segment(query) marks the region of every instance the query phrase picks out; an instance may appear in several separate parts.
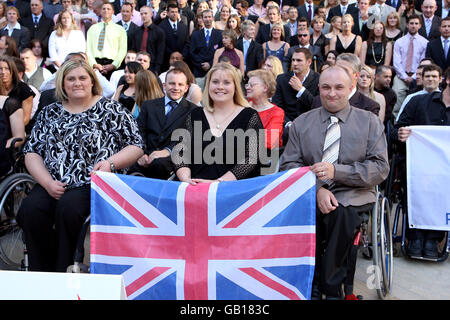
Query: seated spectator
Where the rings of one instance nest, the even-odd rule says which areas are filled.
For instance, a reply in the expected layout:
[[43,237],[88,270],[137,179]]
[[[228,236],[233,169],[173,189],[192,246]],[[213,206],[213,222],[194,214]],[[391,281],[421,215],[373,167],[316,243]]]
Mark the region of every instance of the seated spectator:
[[253,5],[250,6],[247,11],[248,13],[248,15],[253,15],[258,17],[259,18],[265,18],[266,16],[266,9],[263,5],[263,0],[254,0],[254,1]]
[[152,100],[164,97],[164,94],[162,90],[154,73],[148,70],[141,70],[136,73],[135,80],[135,100],[136,102],[132,110],[132,114],[135,119],[139,118],[140,111],[142,106],[145,101]]
[[273,56],[268,56],[262,63],[262,64],[261,68],[265,70],[271,71],[276,79],[279,75],[284,73],[282,65],[282,63],[277,57]]
[[[250,20],[246,20],[242,25],[242,37],[239,38],[236,43],[236,48],[243,52],[244,58],[245,72],[247,73],[250,71],[255,70],[259,68],[264,59],[264,53],[261,44],[257,43],[254,39],[256,32],[256,28],[254,23]],[[246,74],[244,80],[244,82],[246,78]]]
[[363,42],[361,47],[360,60],[366,64],[374,69],[380,65],[384,65],[387,66],[391,65],[393,52],[393,47],[392,42],[388,41],[386,37],[384,24],[380,21],[375,21],[373,29],[369,33],[368,40]]
[[378,116],[383,123],[385,116],[386,102],[384,96],[378,92],[374,91],[374,83],[375,77],[373,69],[366,65],[363,65],[361,68],[360,75],[358,79],[357,86],[358,91],[373,100],[377,102],[380,106],[380,108]]
[[352,33],[352,29],[354,24],[353,18],[351,14],[345,14],[342,18],[342,32],[334,37],[330,40],[330,50],[337,50],[338,54],[345,53],[351,53],[355,54],[359,56],[361,50],[362,40],[361,36]]
[[[18,99],[13,97],[8,97],[6,90],[2,82],[0,82],[0,109],[4,116],[6,120],[6,130],[7,137],[6,146],[0,146],[3,147],[9,148],[13,139],[19,138],[23,141],[16,143],[15,147],[23,144],[25,139],[25,132],[23,118],[23,110]],[[0,171],[0,176],[4,175]],[[3,166],[3,159],[2,160],[2,168]]]
[[222,31],[226,29],[228,20],[231,14],[231,7],[227,5],[223,5],[220,10],[220,20],[214,22],[214,28],[215,28]]
[[176,51],[172,53],[169,58],[169,67],[166,71],[162,73],[158,76],[162,84],[163,83],[164,83],[167,72],[173,64],[177,61],[183,61],[183,56],[180,52]]
[[230,29],[228,30],[233,30],[236,34],[239,40],[240,36],[241,38],[242,32],[241,21],[240,17],[236,14],[232,14],[228,19],[227,24],[225,30]]
[[328,32],[325,36],[330,40],[336,37],[341,33],[342,23],[342,17],[340,16],[335,16],[331,19],[329,33]]
[[1,2],[0,5],[0,29],[2,29],[7,25],[6,12],[7,7],[6,2]]
[[57,70],[50,70],[46,64],[46,60],[48,59],[48,56],[46,48],[43,44],[41,40],[37,39],[32,39],[30,43],[30,48],[36,58],[36,64],[40,67],[45,68],[51,72],[52,73],[56,71]]
[[266,149],[270,150],[281,147],[283,144],[282,140],[284,116],[284,110],[271,103],[267,100],[272,97],[275,92],[276,86],[275,78],[271,72],[267,70],[255,70],[248,73],[249,80],[246,85],[247,99],[249,102],[251,107],[257,111],[261,119],[265,132]]
[[9,6],[6,10],[7,24],[0,32],[0,36],[6,35],[11,37],[15,40],[19,53],[23,49],[29,46],[29,41],[30,43],[31,37],[30,30],[18,22],[20,18],[19,10],[13,6]]
[[[111,76],[110,81],[111,85],[115,88],[119,87],[118,86],[119,81],[121,78],[125,73],[125,69],[121,69],[114,71]],[[133,50],[128,50],[124,60],[125,65],[130,62],[135,61],[136,61],[136,57],[137,55],[135,51]]]
[[187,82],[189,87],[188,91],[185,96],[186,100],[198,106],[201,106],[202,94],[203,96],[202,91],[200,87],[196,84],[195,78],[192,73],[189,67],[185,62],[181,61],[175,61],[169,69],[169,70],[174,68],[182,70],[187,77]]
[[392,115],[392,111],[397,99],[396,93],[392,90],[390,86],[392,81],[392,71],[391,67],[381,65],[377,67],[375,74],[374,90],[384,96],[386,103],[385,114],[385,118],[384,123],[386,128],[391,119]]
[[[188,134],[171,152],[177,178],[181,181],[193,184],[216,181],[229,181],[249,178],[260,174],[259,148],[265,146],[264,141],[259,141],[258,132],[264,127],[256,110],[247,107],[248,103],[243,94],[241,87],[241,78],[238,71],[228,63],[221,63],[212,67],[207,76],[204,97],[202,102],[203,108],[194,108],[186,118],[184,125]],[[210,142],[204,141],[200,144],[201,149],[194,146],[199,142],[186,138],[198,136],[204,137],[206,131],[211,138]],[[244,136],[253,135],[249,138],[240,139],[234,134],[235,130],[244,130]],[[217,147],[214,156],[205,151],[213,146]],[[229,143],[228,135],[234,135],[233,143]],[[242,147],[245,152],[236,152]],[[199,158],[197,154],[197,148],[201,153]],[[230,157],[232,151],[234,156]]]
[[8,56],[15,57],[19,57],[15,40],[11,37],[6,35],[4,35],[0,37],[0,56],[6,55]]
[[23,77],[23,81],[27,84],[35,88],[39,88],[44,81],[49,79],[52,75],[52,73],[46,69],[39,66],[37,64],[36,58],[31,49],[25,47],[20,53],[20,58],[23,62],[25,67],[25,72]]
[[172,163],[170,155],[173,144],[171,137],[173,131],[183,126],[186,117],[196,106],[184,98],[189,88],[186,74],[180,69],[174,68],[168,71],[165,81],[165,87],[166,95],[158,99],[148,100],[142,103],[138,119],[137,119],[140,131],[145,143],[144,155],[138,161],[133,170],[140,172],[148,177],[160,179],[165,179],[169,178],[174,169]]
[[118,102],[122,104],[125,108],[131,112],[135,104],[135,76],[138,71],[143,70],[142,65],[137,62],[133,61],[126,64],[125,69],[125,75],[124,73],[126,83],[118,86],[116,92],[113,97],[113,100]]
[[[57,73],[56,86],[56,94],[59,101],[44,108],[39,114],[31,135],[24,148],[26,168],[37,182],[27,197],[23,200],[17,216],[17,220],[25,235],[25,240],[28,252],[30,271],[66,272],[67,267],[73,263],[73,256],[77,245],[78,235],[86,218],[90,213],[90,186],[91,174],[96,171],[115,172],[123,173],[142,155],[143,143],[135,121],[119,103],[101,97],[102,89],[92,68],[82,59],[67,61]],[[74,90],[74,83],[83,83],[82,90]],[[80,114],[86,115],[80,118]]]
[[311,69],[317,72],[323,62],[323,58],[322,56],[320,47],[311,44],[310,34],[306,28],[299,28],[297,33],[296,38],[298,38],[298,44],[291,46],[284,58],[283,64],[283,68],[285,72],[290,70],[292,55],[294,51],[298,48],[305,48],[309,50],[312,54],[312,58]]
[[339,54],[334,50],[330,50],[326,55],[324,60],[330,62],[333,66],[336,62],[336,59]]
[[215,52],[213,60],[213,65],[218,63],[220,57],[225,56],[229,58],[233,66],[240,70],[241,74],[244,74],[245,68],[244,56],[241,50],[234,48],[237,40],[237,36],[235,32],[231,30],[225,30],[222,34],[222,41],[223,47],[220,48]]
[[264,53],[264,57],[275,56],[281,60],[279,61],[283,61],[285,56],[286,56],[290,47],[289,43],[285,42],[285,37],[283,25],[280,23],[274,22],[270,30],[269,39],[268,41],[262,44],[263,51]]

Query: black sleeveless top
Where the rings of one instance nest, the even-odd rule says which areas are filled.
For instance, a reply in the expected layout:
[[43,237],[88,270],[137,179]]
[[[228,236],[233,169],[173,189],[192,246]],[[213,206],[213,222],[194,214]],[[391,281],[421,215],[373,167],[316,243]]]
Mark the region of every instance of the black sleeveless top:
[[339,54],[344,53],[354,53],[355,51],[356,43],[356,39],[357,37],[356,34],[353,40],[347,48],[344,48],[340,39],[339,36],[335,36],[337,37],[336,46],[336,50]]
[[384,64],[385,57],[386,51],[386,45],[385,45],[381,42],[373,42],[372,44],[367,46],[367,50],[365,62],[366,65],[376,67]]
[[133,96],[126,96],[124,92],[128,89],[129,85],[126,83],[127,84],[124,84],[119,96],[118,101],[119,102],[127,109],[131,112],[134,106],[135,102],[135,97]]

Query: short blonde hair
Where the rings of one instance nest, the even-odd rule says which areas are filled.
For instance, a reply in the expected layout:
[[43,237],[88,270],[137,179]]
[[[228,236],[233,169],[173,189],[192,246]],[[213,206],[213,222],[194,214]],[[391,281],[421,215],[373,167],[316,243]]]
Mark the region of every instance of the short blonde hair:
[[389,22],[388,24],[389,17],[390,19],[393,15],[397,20],[397,23],[395,27],[399,29],[400,29],[400,18],[399,14],[395,11],[392,11],[392,12],[388,14],[386,18],[386,22],[385,26],[388,27],[389,27]]
[[223,63],[218,63],[211,68],[207,74],[205,84],[205,88],[203,92],[202,102],[202,106],[207,110],[214,113],[214,102],[211,98],[209,94],[209,90],[211,78],[214,73],[219,70],[225,71],[230,75],[234,82],[235,90],[233,99],[234,103],[243,107],[248,107],[248,102],[245,98],[242,88],[241,83],[242,77],[240,73],[237,68],[228,63]]
[[57,71],[55,81],[55,95],[58,101],[68,101],[68,98],[64,88],[64,80],[68,73],[77,68],[81,67],[87,72],[90,77],[93,84],[92,91],[92,95],[96,96],[97,95],[102,95],[103,90],[95,73],[92,67],[85,61],[81,59],[71,59],[63,63],[62,67]]
[[255,77],[261,80],[267,88],[267,96],[268,98],[272,97],[275,93],[276,89],[276,81],[273,73],[267,70],[262,69],[259,69],[248,72],[247,76],[249,79],[253,77]]
[[265,60],[265,61],[269,60],[272,64],[272,72],[275,78],[279,75],[283,73],[284,73],[281,60],[278,57],[274,56],[268,56]]
[[342,22],[340,23],[343,23],[344,19],[349,19],[351,21],[352,27],[354,24],[354,20],[352,15],[347,13],[347,15],[346,13],[343,17],[342,15]]

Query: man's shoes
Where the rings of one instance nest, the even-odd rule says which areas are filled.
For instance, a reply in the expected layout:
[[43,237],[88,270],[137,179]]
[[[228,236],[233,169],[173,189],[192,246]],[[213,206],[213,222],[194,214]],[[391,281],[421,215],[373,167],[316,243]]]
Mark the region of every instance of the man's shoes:
[[422,256],[423,242],[424,241],[420,239],[417,239],[413,240],[409,240],[408,243],[407,250],[407,254],[410,256]]
[[435,259],[439,258],[438,257],[438,252],[437,241],[435,240],[425,240],[422,253],[424,258]]

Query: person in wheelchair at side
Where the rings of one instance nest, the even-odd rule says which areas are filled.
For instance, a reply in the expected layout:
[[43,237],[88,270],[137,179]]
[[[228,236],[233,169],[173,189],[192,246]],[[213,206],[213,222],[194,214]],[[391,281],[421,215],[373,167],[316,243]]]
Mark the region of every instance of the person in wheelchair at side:
[[[405,107],[393,129],[391,132],[391,140],[395,142],[399,145],[399,151],[403,160],[400,165],[401,174],[403,178],[404,189],[406,190],[406,147],[405,143],[411,133],[409,126],[416,125],[450,125],[450,67],[444,73],[444,80],[442,84],[443,92],[436,91],[413,97]],[[413,229],[407,228],[406,237],[408,240],[408,244],[406,252],[409,256],[433,259],[438,258],[438,242],[444,238],[444,231]],[[435,82],[440,82],[442,70],[437,66],[433,67],[425,66],[422,72],[425,86],[428,78],[433,76]]]
[[17,221],[24,232],[29,258],[29,266],[32,271],[52,271],[65,272],[68,266],[72,264],[79,233],[86,218],[90,212],[90,178],[97,170],[109,172],[117,170],[123,172],[143,154],[143,143],[136,122],[130,113],[119,103],[102,97],[102,88],[92,68],[84,60],[74,59],[65,62],[56,75],[56,96],[58,101],[47,106],[41,111],[24,148],[26,167],[37,183],[22,203],[17,216]]
[[303,166],[311,166],[311,170],[317,177],[316,266],[311,299],[321,299],[323,293],[328,300],[343,299],[342,286],[344,286],[346,299],[353,295],[353,283],[349,283],[348,278],[352,278],[348,261],[355,233],[361,222],[360,213],[370,211],[376,200],[375,186],[385,180],[389,171],[386,140],[383,125],[379,118],[371,112],[353,107],[349,103],[349,96],[353,88],[351,71],[344,64],[327,68],[321,75],[319,81],[319,88],[322,107],[314,109],[297,117],[290,128],[289,139],[280,161],[280,171]]

